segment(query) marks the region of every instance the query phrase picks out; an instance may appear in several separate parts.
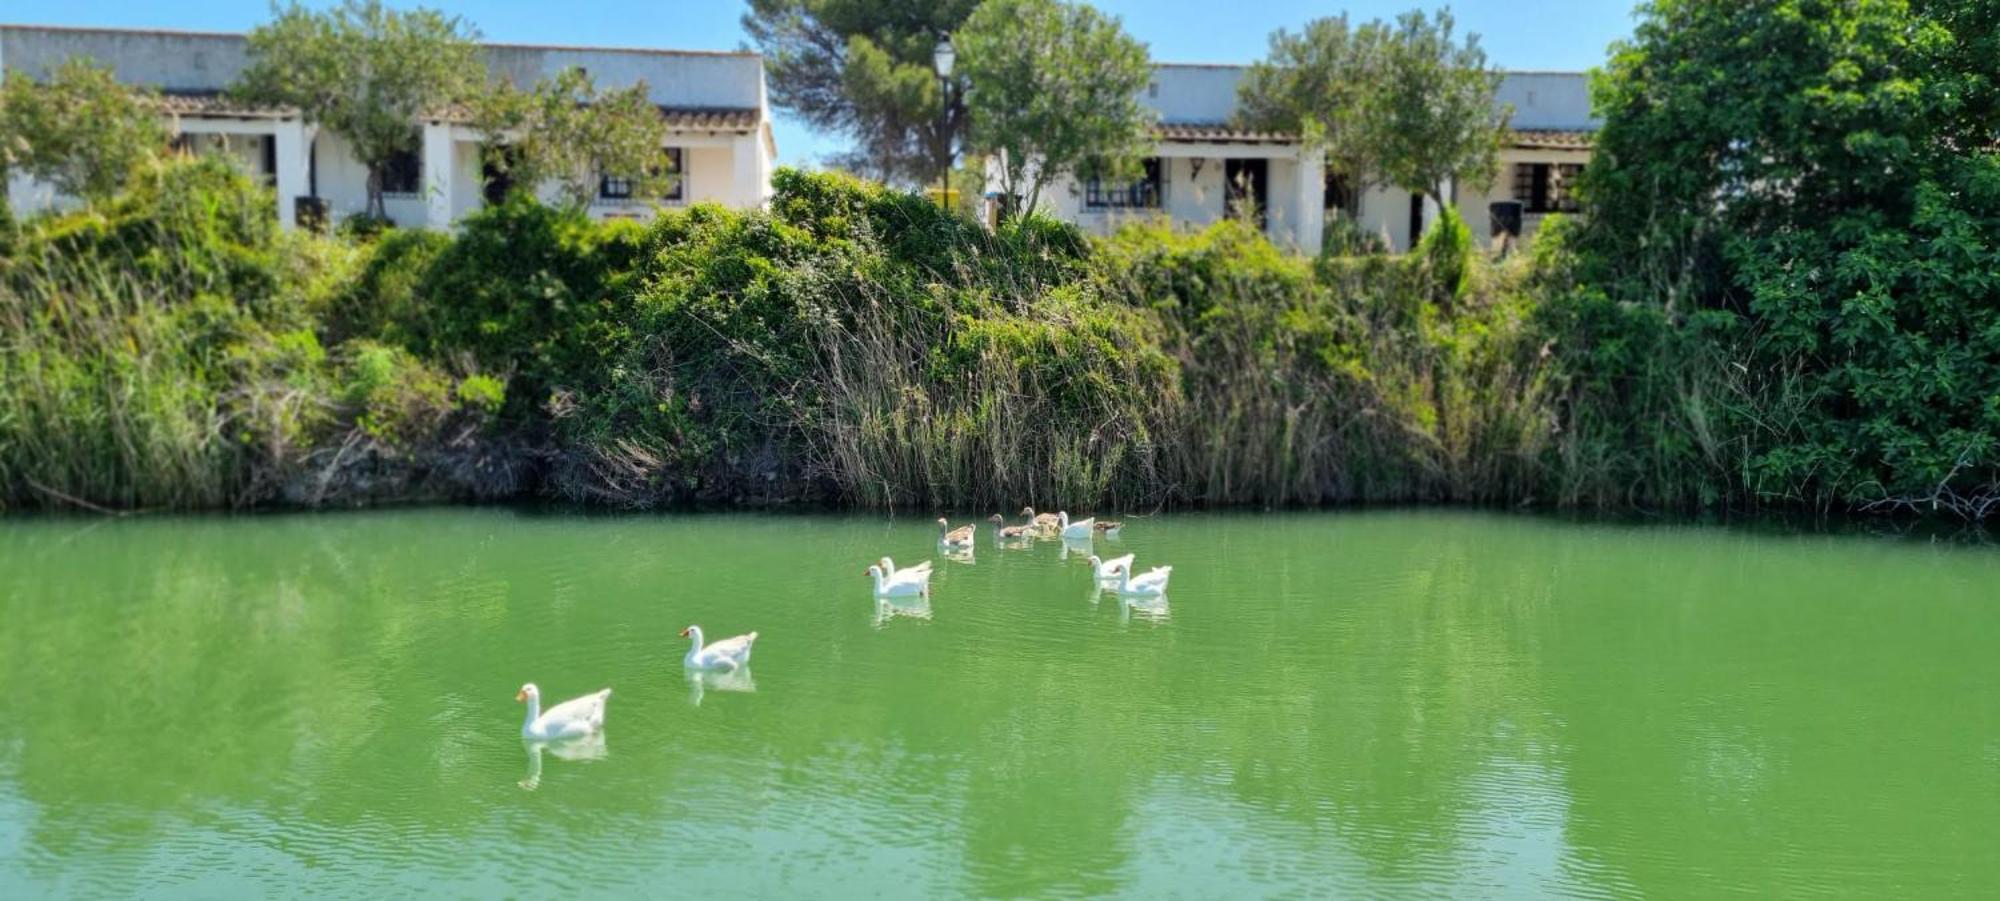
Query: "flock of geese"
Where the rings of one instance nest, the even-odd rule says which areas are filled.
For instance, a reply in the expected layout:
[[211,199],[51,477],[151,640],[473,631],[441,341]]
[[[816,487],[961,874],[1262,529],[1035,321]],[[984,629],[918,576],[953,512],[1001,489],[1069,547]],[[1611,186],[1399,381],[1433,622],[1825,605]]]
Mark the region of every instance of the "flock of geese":
[[[519,689],[516,700],[527,705],[521,735],[530,742],[556,742],[596,736],[603,727],[610,687],[542,709],[539,688],[530,682]],[[1049,514],[1023,508],[1024,523],[1010,526],[998,513],[989,518],[997,542],[1004,544],[1059,537],[1067,542],[1087,541],[1097,536],[1118,537],[1123,523],[1090,518],[1071,520],[1066,512]],[[682,663],[692,675],[746,671],[758,633],[754,631],[708,643],[699,625],[690,625],[679,633],[691,643]],[[1135,554],[1127,554],[1106,560],[1093,554],[1088,557],[1096,587],[1132,599],[1163,599],[1173,567],[1159,566],[1135,575]],[[877,602],[896,597],[930,597],[931,561],[900,569],[886,555],[863,571],[872,578]],[[968,554],[976,544],[977,528],[972,523],[954,528],[947,519],[939,518],[939,550],[948,555]]]

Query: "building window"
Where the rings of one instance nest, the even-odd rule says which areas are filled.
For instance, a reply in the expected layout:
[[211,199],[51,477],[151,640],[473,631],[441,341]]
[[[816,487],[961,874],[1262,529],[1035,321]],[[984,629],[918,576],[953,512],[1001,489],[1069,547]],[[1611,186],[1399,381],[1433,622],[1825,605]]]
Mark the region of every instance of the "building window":
[[1351,179],[1344,174],[1327,169],[1323,178],[1323,190],[1322,209],[1336,212],[1353,217],[1358,211],[1358,199]]
[[1575,180],[1584,168],[1579,164],[1521,163],[1514,166],[1514,198],[1522,203],[1526,213],[1576,212],[1581,208],[1574,194]]
[[[684,148],[664,148],[661,167],[653,173],[663,178],[660,201],[682,201],[685,197]],[[599,201],[613,204],[627,202],[634,199],[637,186],[631,177],[606,174],[600,177],[598,196]]]
[[411,149],[397,152],[386,161],[381,170],[381,190],[386,195],[414,195],[420,192],[422,173],[422,159],[419,150]]
[[1143,161],[1143,175],[1139,180],[1129,183],[1105,185],[1101,179],[1093,177],[1087,181],[1085,188],[1085,207],[1090,208],[1158,208],[1161,204],[1162,164],[1159,158],[1149,158]]

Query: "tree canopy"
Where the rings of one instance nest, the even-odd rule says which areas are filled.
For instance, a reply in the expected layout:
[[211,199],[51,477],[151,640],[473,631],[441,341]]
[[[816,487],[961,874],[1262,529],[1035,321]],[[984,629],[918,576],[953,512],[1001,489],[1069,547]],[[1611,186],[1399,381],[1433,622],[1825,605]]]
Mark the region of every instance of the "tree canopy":
[[[1740,382],[1727,406],[1759,414],[1742,431],[1754,452],[1744,470],[1747,481],[1864,504],[1906,504],[1965,512],[2000,505],[2000,206],[2000,161],[1991,114],[2000,98],[1994,59],[1994,4],[1989,0],[1782,0],[1753,4],[1724,0],[1652,0],[1593,87],[1604,122],[1581,186],[1590,212],[1577,237],[1580,282],[1600,306],[1653,310],[1668,324],[1739,336]],[[1619,333],[1599,340],[1599,348],[1631,343]]]
[[979,3],[975,0],[751,0],[742,24],[767,62],[772,105],[797,114],[817,128],[850,135],[856,150],[835,162],[884,181],[918,184],[934,180],[947,168],[969,125],[964,76],[958,72],[943,86],[934,69],[933,52],[938,42],[956,34]]
[[275,19],[250,31],[247,41],[248,63],[233,91],[244,100],[298,107],[308,120],[348,140],[357,159],[368,167],[368,214],[384,217],[382,198],[384,166],[398,154],[418,147],[418,118],[473,99],[485,86],[485,69],[476,43],[477,31],[460,19],[419,7],[404,12],[386,7],[378,0],[349,0],[323,12],[296,3],[277,11]]
[[17,71],[8,71],[0,88],[0,163],[48,182],[65,194],[92,199],[105,199],[123,186],[135,166],[165,147],[168,138],[155,97],[150,91],[119,84],[109,68],[73,57],[56,68],[44,82]]
[[1506,127],[1505,116],[1495,116],[1494,101],[1501,75],[1488,65],[1476,34],[1459,41],[1454,36],[1455,21],[1447,9],[1431,15],[1411,10],[1390,23],[1377,20],[1352,27],[1345,15],[1314,20],[1297,34],[1282,29],[1271,36],[1269,57],[1252,66],[1239,86],[1241,117],[1249,126],[1300,133],[1308,143],[1325,148],[1330,165],[1359,185],[1380,181],[1429,196],[1444,206],[1443,184],[1451,178],[1481,184],[1491,180]]
[[571,66],[525,91],[501,84],[478,104],[477,124],[488,137],[487,160],[525,190],[551,181],[558,185],[564,202],[575,207],[586,206],[595,198],[601,176],[619,177],[630,186],[633,199],[658,198],[678,175],[666,170],[662,147],[667,134],[666,122],[648,96],[648,85],[642,80],[626,88],[599,92],[588,72]]
[[1083,4],[1046,0],[988,0],[969,18],[957,41],[969,89],[972,146],[980,152],[997,156],[1002,192],[1023,199],[1023,209],[1034,210],[1044,187],[1065,174],[1116,174],[1130,169],[1146,146],[1153,113],[1138,101],[1152,74],[1145,47],[1124,32],[1118,20]]

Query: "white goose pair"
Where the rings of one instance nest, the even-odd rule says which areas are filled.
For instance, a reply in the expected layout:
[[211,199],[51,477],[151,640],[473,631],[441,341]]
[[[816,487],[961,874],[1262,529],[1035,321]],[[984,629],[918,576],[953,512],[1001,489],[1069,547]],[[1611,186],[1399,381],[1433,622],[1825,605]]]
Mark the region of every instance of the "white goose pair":
[[[521,732],[523,738],[533,741],[557,741],[584,737],[600,731],[604,725],[606,704],[612,691],[608,688],[559,703],[543,712],[538,686],[528,682],[518,691],[516,700],[527,705],[526,715]],[[693,670],[720,670],[733,672],[747,666],[757,633],[753,632],[704,645],[702,629],[697,625],[690,625],[679,634],[691,638],[692,646],[684,658],[684,666]]]
[[1097,584],[1101,587],[1117,590],[1120,594],[1130,597],[1157,597],[1165,594],[1172,570],[1171,566],[1157,567],[1135,577],[1133,570],[1135,555],[1129,554],[1106,561],[1094,555],[1088,557]]

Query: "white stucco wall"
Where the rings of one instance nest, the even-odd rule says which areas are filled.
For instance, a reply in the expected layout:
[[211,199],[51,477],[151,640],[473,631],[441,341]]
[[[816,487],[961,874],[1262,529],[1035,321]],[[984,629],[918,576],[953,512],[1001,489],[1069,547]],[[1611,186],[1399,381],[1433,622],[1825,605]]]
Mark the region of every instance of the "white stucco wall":
[[[1040,209],[1051,216],[1073,222],[1088,233],[1104,235],[1135,221],[1145,222],[1165,219],[1174,229],[1200,230],[1223,218],[1227,207],[1226,157],[1161,157],[1161,202],[1158,208],[1086,207],[1082,183],[1072,177],[1063,177],[1044,190]],[[1321,195],[1316,188],[1304,203],[1298,188],[1299,161],[1278,156],[1266,156],[1266,160],[1268,197],[1264,233],[1281,245],[1299,248],[1308,240],[1316,252],[1317,243],[1308,232],[1302,237],[1301,218],[1315,218],[1319,212],[1313,205]],[[1296,147],[1259,147],[1258,153],[1296,153]]]
[[[1591,156],[1587,150],[1523,149],[1517,148],[1502,151],[1500,173],[1491,186],[1483,190],[1468,186],[1461,186],[1457,198],[1458,211],[1482,245],[1491,245],[1491,217],[1489,203],[1497,201],[1523,199],[1514,197],[1513,167],[1519,163],[1586,164]],[[1531,239],[1549,214],[1524,213],[1521,236],[1523,240]]]
[[1603,123],[1592,112],[1586,74],[1577,72],[1552,72],[1518,71],[1506,73],[1496,93],[1496,105],[1512,106],[1511,126],[1517,129],[1593,130]]
[[[1081,192],[1070,179],[1056,185],[1042,205],[1045,211],[1096,233],[1104,233],[1135,217],[1167,215],[1176,228],[1199,229],[1224,216],[1223,162],[1231,156],[1268,158],[1269,203],[1267,229],[1274,239],[1317,250],[1317,242],[1297,240],[1303,233],[1316,235],[1324,220],[1320,190],[1300,182],[1297,145],[1234,144],[1209,146],[1198,176],[1191,157],[1170,155],[1165,161],[1161,211],[1093,210],[1082,207]],[[1157,64],[1140,100],[1168,124],[1226,124],[1236,114],[1236,90],[1246,68],[1239,65]],[[1515,129],[1592,130],[1600,124],[1590,112],[1587,78],[1580,72],[1507,72],[1496,95],[1496,107],[1510,105]],[[1588,158],[1587,151],[1509,151],[1504,154],[1502,171],[1490,187],[1454,186],[1453,201],[1479,241],[1487,241],[1490,217],[1486,206],[1491,200],[1512,199],[1511,163],[1527,159],[1555,162],[1580,162]],[[1375,185],[1362,193],[1356,218],[1363,229],[1386,239],[1392,250],[1406,250],[1412,245],[1410,193],[1398,189]],[[1427,226],[1439,216],[1435,205],[1426,201],[1422,224]],[[1164,154],[1184,153],[1171,143],[1160,143],[1154,152]],[[1523,230],[1530,233],[1541,217],[1530,215]]]
[[732,52],[663,51],[609,48],[579,48],[497,44],[486,47],[488,70],[522,87],[573,66],[584,68],[600,90],[627,87],[641,80],[647,82],[649,98],[658,105],[692,107],[760,107],[764,99],[762,60],[757,54]]
[[[757,111],[749,131],[676,132],[666,144],[683,147],[689,187],[684,202],[709,201],[739,208],[754,208],[770,197],[775,150],[767,137],[768,117],[762,60],[753,53],[487,44],[483,49],[489,69],[522,85],[574,65],[588,70],[600,88],[620,88],[645,80],[650,100],[667,107]],[[174,92],[217,92],[227,87],[247,65],[242,35],[228,34],[0,25],[0,65],[41,76],[70,57],[87,57],[109,65],[120,80]],[[279,193],[281,213],[290,213],[289,195],[305,194],[309,158],[318,196],[326,200],[334,222],[366,210],[366,171],[341,137],[325,131],[308,143],[295,116],[285,124],[226,118],[183,117],[173,122],[186,132],[256,132],[280,134],[277,167],[297,188]],[[427,167],[419,193],[385,196],[386,213],[397,223],[409,226],[455,221],[484,203],[479,136],[461,126],[426,125],[425,153],[446,149],[452,160],[442,171]],[[18,177],[8,179],[8,193],[17,210],[29,212],[59,203],[49,187]],[[230,151],[243,155],[252,171],[262,170],[262,155],[250,138],[232,136],[222,140]],[[607,205],[599,215],[630,215],[633,209]]]
[[1235,112],[1237,99],[1237,86],[1243,75],[1243,66],[1163,63],[1154,65],[1152,78],[1140,98],[1142,104],[1156,111],[1164,123],[1220,123],[1228,121]]

